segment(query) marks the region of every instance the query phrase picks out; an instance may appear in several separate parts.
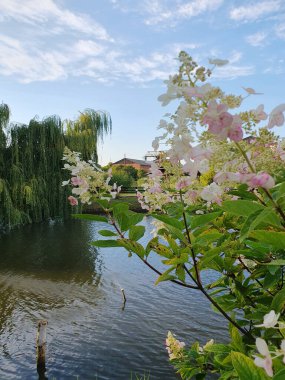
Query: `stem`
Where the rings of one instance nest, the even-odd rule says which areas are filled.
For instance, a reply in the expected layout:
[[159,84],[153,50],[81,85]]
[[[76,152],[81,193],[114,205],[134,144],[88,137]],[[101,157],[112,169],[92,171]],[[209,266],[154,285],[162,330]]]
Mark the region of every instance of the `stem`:
[[[191,254],[193,262],[194,268],[196,275],[196,281],[198,286],[202,288],[202,284],[198,267],[196,258],[194,252],[192,248],[191,238],[190,235],[190,231],[189,231],[186,219],[186,215],[184,209],[184,205],[181,189],[180,192],[180,198],[183,208],[183,212],[182,212],[184,224],[188,241]],[[189,274],[188,271],[187,273]],[[191,276],[192,278],[192,275]]]
[[[124,239],[124,235],[123,234],[120,230],[116,224],[116,223],[111,214],[108,211],[108,215],[110,219],[111,223],[117,232],[120,237]],[[170,281],[179,285],[185,287],[193,289],[199,289],[198,286],[187,284],[177,280],[170,280]],[[159,275],[161,275],[163,274],[154,267],[145,259],[144,259],[139,256],[138,256],[146,265],[156,273]]]
[[225,318],[241,332],[245,335],[251,336],[251,334],[245,329],[238,325],[238,323],[229,316],[219,305],[206,291],[202,286],[201,288],[199,288],[201,291],[208,299],[220,312]]
[[[207,292],[203,286],[201,279],[195,254],[192,247],[190,234],[187,223],[184,208],[184,204],[182,196],[182,192],[180,190],[180,197],[183,208],[183,212],[182,213],[188,241],[190,248],[191,256],[192,254],[193,263],[197,279],[196,283],[199,289],[206,297],[220,312],[225,318],[241,332],[245,335],[251,335],[247,330],[238,325],[238,323],[230,317],[214,299]],[[191,273],[187,270],[187,273],[192,277]]]
[[238,142],[235,142],[235,144],[244,158],[248,165],[250,169],[253,173],[255,173],[255,169],[249,159],[244,151]]
[[277,212],[280,214],[284,221],[285,221],[285,214],[279,205],[277,204],[268,190],[264,188],[262,188],[263,190],[266,194],[273,204]]
[[[170,280],[170,281],[179,285],[182,286],[189,288],[198,290],[199,288],[200,287],[188,284],[175,280]],[[154,267],[146,260],[142,258],[139,257],[146,265],[156,273],[160,275],[163,274],[159,271]]]
[[[268,289],[264,289],[263,285],[258,279],[254,279],[259,285],[259,286],[272,296],[274,296],[274,294],[270,291]],[[253,273],[245,264],[242,260],[240,256],[239,255],[238,259],[244,268],[246,270],[252,275]]]

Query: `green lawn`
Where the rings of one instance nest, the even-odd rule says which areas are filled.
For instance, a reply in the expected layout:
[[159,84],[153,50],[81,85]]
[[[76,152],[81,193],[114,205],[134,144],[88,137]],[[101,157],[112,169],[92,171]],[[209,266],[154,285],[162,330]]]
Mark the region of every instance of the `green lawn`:
[[[140,205],[135,194],[129,193],[121,193],[119,197],[117,199],[111,200],[111,204],[122,203],[127,203],[132,211],[141,212],[145,212],[145,210],[142,210]],[[98,205],[95,203],[91,205],[86,205],[83,210],[84,213],[102,213],[102,208]]]

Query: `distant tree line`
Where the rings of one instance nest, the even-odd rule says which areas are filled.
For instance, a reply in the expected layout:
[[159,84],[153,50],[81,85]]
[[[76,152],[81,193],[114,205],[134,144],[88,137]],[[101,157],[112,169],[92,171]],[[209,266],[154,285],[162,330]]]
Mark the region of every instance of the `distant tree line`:
[[144,170],[140,169],[137,169],[130,165],[116,165],[112,166],[112,162],[106,166],[102,168],[105,170],[109,170],[107,169],[112,168],[112,177],[110,183],[110,184],[114,184],[115,183],[118,185],[122,186],[122,190],[132,187],[134,187],[138,186],[138,180],[147,176],[147,174]]
[[47,117],[41,121],[35,118],[30,121],[28,125],[22,124],[9,124],[10,110],[7,104],[1,104],[0,109],[0,230],[9,229],[18,225],[46,220],[50,218],[60,217],[64,218],[70,215],[71,209],[66,199],[68,195],[68,188],[62,186],[62,182],[69,176],[63,169],[62,157],[64,146],[82,153],[82,159],[87,160],[92,159],[97,163],[97,145],[98,139],[103,138],[104,134],[111,132],[111,119],[108,113],[95,111],[87,108],[75,121],[63,121],[57,116]]

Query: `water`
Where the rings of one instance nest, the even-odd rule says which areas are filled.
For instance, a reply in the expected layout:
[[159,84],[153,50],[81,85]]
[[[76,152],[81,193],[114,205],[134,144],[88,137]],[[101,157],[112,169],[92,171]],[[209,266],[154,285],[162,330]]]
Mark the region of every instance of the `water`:
[[[221,341],[225,341],[227,334],[224,321],[220,316],[211,311],[208,301],[196,291],[187,289],[168,283],[153,285],[157,276],[136,257],[129,258],[126,251],[112,248],[97,251],[89,243],[98,237],[98,230],[106,227],[100,224],[74,220],[66,223],[56,222],[24,227],[0,238],[0,380],[25,379],[30,380],[39,378],[36,368],[35,341],[38,319],[48,319],[47,338],[47,369],[46,376],[49,380],[72,379],[111,379],[126,380],[135,375],[150,374],[150,379],[173,380],[178,378],[168,360],[164,342],[168,330],[176,333],[178,338],[188,343],[198,340],[203,344],[211,338]],[[123,310],[121,287],[125,290],[127,302]],[[148,219],[145,223],[149,234],[151,227]],[[154,257],[153,262],[158,265],[158,260]]]

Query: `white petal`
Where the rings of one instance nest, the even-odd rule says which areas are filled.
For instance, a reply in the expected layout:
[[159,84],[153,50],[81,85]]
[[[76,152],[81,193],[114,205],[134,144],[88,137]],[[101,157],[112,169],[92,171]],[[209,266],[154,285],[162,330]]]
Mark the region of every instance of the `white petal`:
[[265,340],[261,338],[256,338],[256,345],[257,349],[261,355],[268,356],[269,354],[269,352],[267,344]]
[[276,107],[272,110],[271,114],[275,114],[277,113],[284,112],[285,110],[285,104],[283,104],[285,103],[281,104]]
[[229,61],[228,60],[218,59],[209,59],[209,63],[217,66],[223,66],[229,63]]
[[257,357],[254,359],[254,363],[256,366],[264,368],[265,362],[265,360],[259,357]]

